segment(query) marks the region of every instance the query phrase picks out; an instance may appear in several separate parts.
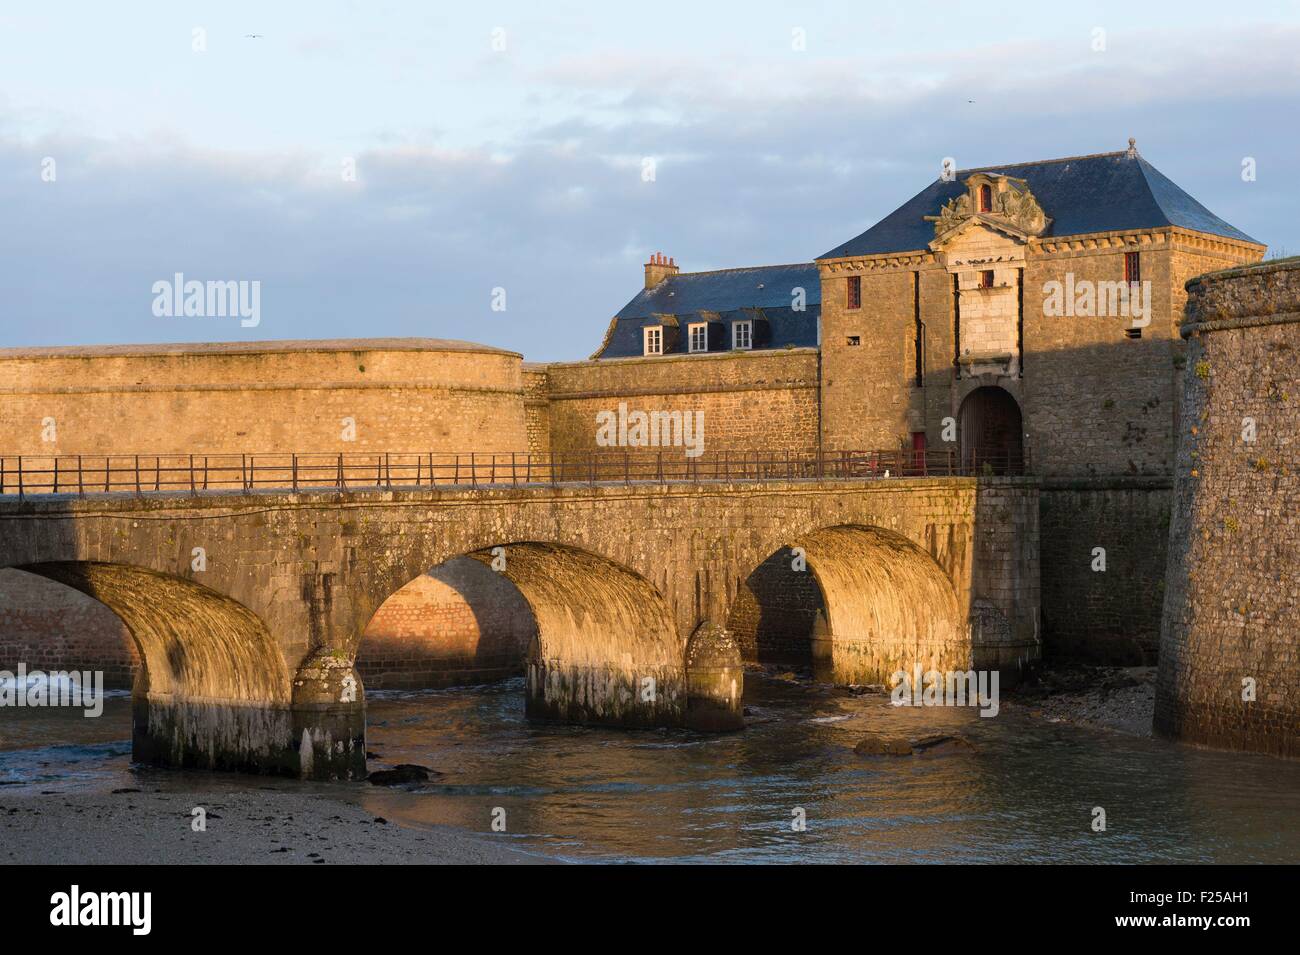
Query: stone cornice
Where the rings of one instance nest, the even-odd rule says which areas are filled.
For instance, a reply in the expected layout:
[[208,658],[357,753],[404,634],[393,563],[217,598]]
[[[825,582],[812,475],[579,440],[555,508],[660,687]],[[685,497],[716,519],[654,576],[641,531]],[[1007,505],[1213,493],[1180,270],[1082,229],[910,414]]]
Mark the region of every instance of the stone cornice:
[[[1263,252],[1267,247],[1259,244],[1217,236],[1173,226],[1167,226],[1154,229],[1121,230],[1053,237],[1029,237],[1026,241],[1027,257],[1034,257],[1126,249],[1132,251],[1175,248],[1213,254],[1239,256],[1244,252]],[[855,256],[817,260],[821,275],[827,276],[849,272],[907,270],[937,264],[937,253],[918,250],[867,256]]]
[[927,251],[912,251],[914,252],[893,253],[870,256],[855,256],[817,261],[820,274],[827,275],[845,272],[899,270],[938,264],[938,259],[935,253]]

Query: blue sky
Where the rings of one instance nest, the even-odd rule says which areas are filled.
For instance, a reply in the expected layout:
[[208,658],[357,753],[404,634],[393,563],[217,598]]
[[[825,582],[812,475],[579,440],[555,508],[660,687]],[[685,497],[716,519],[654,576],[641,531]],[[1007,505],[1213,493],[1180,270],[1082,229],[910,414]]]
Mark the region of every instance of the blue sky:
[[[540,360],[583,358],[597,347],[609,318],[639,288],[646,255],[662,249],[688,270],[807,261],[874,223],[933,179],[946,155],[965,167],[1121,149],[1132,134],[1144,156],[1215,212],[1278,251],[1300,252],[1293,169],[1300,156],[1300,20],[1295,3],[1026,5],[1009,15],[981,3],[813,3],[589,3],[44,3],[0,13],[0,345],[421,335],[489,342]],[[199,280],[260,280],[263,321],[254,329],[228,318],[156,318],[151,286],[179,272]],[[1256,160],[1257,180],[1242,181],[1242,158]],[[506,311],[491,309],[493,288],[506,289]],[[642,180],[644,159],[655,160],[655,180]],[[41,177],[46,159],[54,159],[54,182]]]

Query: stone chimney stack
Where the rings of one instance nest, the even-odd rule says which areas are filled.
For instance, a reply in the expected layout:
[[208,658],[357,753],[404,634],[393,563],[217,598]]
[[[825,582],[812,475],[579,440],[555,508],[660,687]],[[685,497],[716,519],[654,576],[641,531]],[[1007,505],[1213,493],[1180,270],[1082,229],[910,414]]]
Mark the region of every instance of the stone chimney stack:
[[645,288],[650,289],[656,286],[665,278],[671,275],[675,275],[680,271],[673,259],[656,251],[645,265]]

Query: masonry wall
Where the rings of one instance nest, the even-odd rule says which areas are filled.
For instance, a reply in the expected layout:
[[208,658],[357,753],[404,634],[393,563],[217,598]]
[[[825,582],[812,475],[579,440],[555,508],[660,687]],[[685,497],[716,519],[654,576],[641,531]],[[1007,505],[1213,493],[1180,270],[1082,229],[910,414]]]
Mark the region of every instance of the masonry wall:
[[[124,346],[0,350],[0,452],[8,455],[176,453],[427,451],[523,451],[528,449],[520,356],[483,346],[433,340],[359,340],[351,342],[274,343],[177,346]],[[355,421],[355,441],[344,438],[344,419]]]
[[[1158,651],[1161,606],[1164,598],[1171,482],[1169,478],[1059,478],[1046,481],[1040,495],[1044,658],[1071,659],[1097,664],[1133,666],[1154,666]],[[1100,547],[1105,555],[1093,554]]]
[[703,411],[706,453],[727,450],[815,451],[818,444],[818,353],[814,348],[774,351],[730,352],[713,355],[668,356],[548,365],[550,448],[556,452],[596,451],[597,414],[616,410],[624,402],[630,411]]
[[1184,412],[1180,425],[1154,727],[1164,735],[1218,747],[1300,757],[1300,494],[1300,260],[1290,259],[1207,275],[1188,283],[1187,321],[1181,331],[1189,345],[1182,383]]
[[[912,270],[891,266],[885,271],[838,265],[822,265],[822,438],[826,450],[896,449],[906,440],[913,368],[914,291]],[[847,279],[854,276],[861,279],[861,308],[847,308]]]
[[550,420],[551,416],[550,395],[550,379],[548,367],[542,364],[525,363],[523,371],[525,424],[527,437],[527,449],[530,454],[543,455],[549,453],[551,449]]

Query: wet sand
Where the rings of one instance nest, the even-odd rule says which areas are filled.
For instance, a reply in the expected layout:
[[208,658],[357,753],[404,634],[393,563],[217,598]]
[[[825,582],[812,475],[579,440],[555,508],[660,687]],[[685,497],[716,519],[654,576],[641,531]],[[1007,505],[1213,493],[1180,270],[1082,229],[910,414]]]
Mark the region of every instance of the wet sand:
[[[258,791],[185,794],[146,792],[16,794],[0,789],[0,863],[143,864],[533,864],[553,861],[494,841],[490,836],[445,827],[411,828],[389,823],[355,806],[317,795],[270,791]],[[197,805],[206,809],[206,832],[192,831],[192,811]]]

